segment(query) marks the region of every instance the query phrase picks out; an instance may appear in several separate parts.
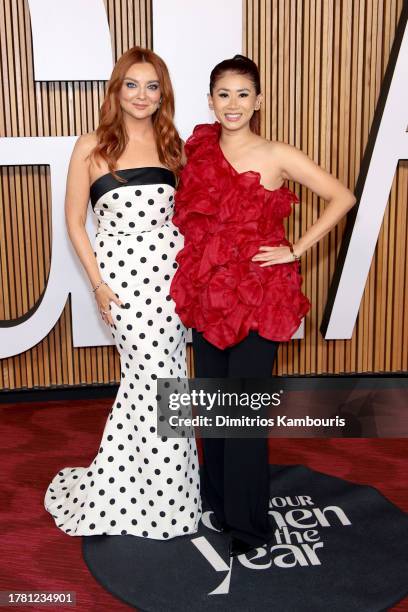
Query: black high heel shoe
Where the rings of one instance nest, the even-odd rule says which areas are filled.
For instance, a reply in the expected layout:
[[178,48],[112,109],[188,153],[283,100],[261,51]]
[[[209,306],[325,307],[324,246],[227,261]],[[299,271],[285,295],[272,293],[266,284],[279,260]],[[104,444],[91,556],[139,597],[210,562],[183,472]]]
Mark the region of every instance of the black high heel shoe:
[[234,557],[251,552],[255,552],[258,546],[250,544],[235,537],[232,537],[229,546],[229,557]]
[[211,518],[211,522],[214,528],[218,531],[222,533],[227,533],[230,531],[230,527],[225,523],[220,521],[214,516]]

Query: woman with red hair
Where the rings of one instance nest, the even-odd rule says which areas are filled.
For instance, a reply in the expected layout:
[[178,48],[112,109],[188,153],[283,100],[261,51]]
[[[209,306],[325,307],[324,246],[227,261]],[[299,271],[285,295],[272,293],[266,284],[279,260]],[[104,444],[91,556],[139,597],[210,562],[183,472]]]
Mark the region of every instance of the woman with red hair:
[[[157,434],[156,395],[156,378],[186,377],[185,340],[186,331],[175,311],[174,304],[169,294],[170,284],[176,268],[175,255],[183,247],[183,238],[172,223],[175,187],[182,164],[182,142],[173,124],[174,96],[167,68],[162,59],[149,50],[135,47],[124,54],[115,65],[101,110],[100,123],[95,133],[82,135],[76,143],[69,167],[66,195],[66,215],[68,232],[76,252],[88,276],[100,315],[110,329],[121,358],[121,383],[106,425],[97,455],[89,467],[64,468],[55,476],[45,495],[45,506],[61,529],[69,535],[127,534],[156,539],[166,539],[195,532],[201,515],[197,452],[194,439],[171,439]],[[98,220],[98,230],[93,251],[85,227],[89,197]]]

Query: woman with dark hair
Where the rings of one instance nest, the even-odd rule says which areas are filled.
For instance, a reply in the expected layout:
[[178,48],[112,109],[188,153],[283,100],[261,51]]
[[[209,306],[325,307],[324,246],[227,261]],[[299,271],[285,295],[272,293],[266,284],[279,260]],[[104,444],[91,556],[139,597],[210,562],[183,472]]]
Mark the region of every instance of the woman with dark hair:
[[[168,290],[176,267],[175,256],[184,241],[172,223],[176,179],[182,167],[182,142],[173,124],[174,98],[167,67],[157,55],[146,49],[135,47],[124,54],[115,65],[101,110],[100,123],[96,133],[81,136],[76,143],[69,167],[66,196],[66,215],[68,232],[77,254],[88,275],[101,317],[110,328],[121,358],[121,383],[104,431],[98,454],[89,467],[64,468],[55,476],[45,495],[45,506],[61,529],[70,535],[133,535],[157,539],[165,539],[196,532],[201,513],[197,453],[194,439],[171,439],[157,434],[156,395],[156,378],[186,377],[185,330],[176,313]],[[89,198],[99,221],[94,253],[85,228],[85,223]]]
[[[171,294],[176,303],[176,311],[185,325],[193,328],[193,343],[196,377],[270,378],[279,342],[290,340],[310,306],[309,300],[302,294],[299,261],[304,252],[329,232],[355,203],[355,197],[345,186],[296,148],[281,142],[272,142],[260,136],[260,108],[262,101],[259,73],[256,63],[239,54],[216,65],[211,74],[209,104],[219,122],[197,126],[185,146],[188,161],[183,171],[176,199],[176,209],[173,221],[184,235],[185,245],[177,257],[179,266],[172,283]],[[204,463],[203,482],[204,494],[214,513],[218,527],[231,533],[231,556],[244,553],[267,542],[271,537],[268,515],[269,491],[267,438],[243,438],[203,438]],[[330,203],[320,217],[294,245],[285,238],[283,219],[291,214],[291,204],[298,202],[297,195],[283,185],[285,179],[300,182]]]

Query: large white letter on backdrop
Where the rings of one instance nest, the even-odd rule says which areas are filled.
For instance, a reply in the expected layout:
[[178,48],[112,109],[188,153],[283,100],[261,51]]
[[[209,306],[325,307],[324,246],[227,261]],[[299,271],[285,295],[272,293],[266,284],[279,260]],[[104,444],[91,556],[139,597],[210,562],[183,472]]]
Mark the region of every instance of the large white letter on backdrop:
[[[111,343],[112,339],[105,324],[100,323],[94,301],[90,293],[89,282],[73,250],[66,231],[64,213],[64,200],[67,169],[76,137],[38,137],[34,138],[5,138],[0,140],[0,165],[33,165],[42,164],[50,166],[52,231],[51,262],[49,274],[43,296],[28,317],[23,317],[17,322],[2,322],[0,329],[0,357],[3,358],[20,353],[32,347],[46,336],[58,320],[70,293],[72,297],[72,311],[74,346],[82,346]],[[87,228],[92,242],[95,235],[95,221],[89,216]]]
[[38,81],[108,80],[112,70],[113,61],[109,26],[103,0],[28,0],[31,22],[33,46],[34,78]]
[[397,29],[370,132],[355,191],[359,204],[355,219],[352,213],[349,218],[324,314],[321,329],[325,339],[351,339],[361,301],[392,185],[399,160],[408,159],[408,3],[403,8]]
[[165,59],[175,91],[176,101],[176,125],[183,139],[187,138],[196,124],[212,122],[214,118],[208,107],[207,96],[209,89],[209,78],[212,68],[221,61],[242,52],[242,0],[229,0],[221,2],[217,0],[194,1],[190,0],[153,0],[153,31],[154,51]]

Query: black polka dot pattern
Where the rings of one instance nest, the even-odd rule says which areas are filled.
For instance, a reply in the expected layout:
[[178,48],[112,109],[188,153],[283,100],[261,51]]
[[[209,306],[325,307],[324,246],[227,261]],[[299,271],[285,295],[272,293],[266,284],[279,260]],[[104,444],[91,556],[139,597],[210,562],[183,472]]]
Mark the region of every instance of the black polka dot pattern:
[[159,377],[186,377],[185,339],[186,331],[175,312],[174,303],[169,297],[170,284],[175,270],[175,256],[183,245],[183,239],[171,221],[174,201],[174,188],[166,183],[134,184],[120,183],[99,197],[93,209],[99,221],[94,250],[102,276],[124,304],[122,308],[111,302],[113,324],[110,329],[121,359],[121,384],[109,415],[96,457],[89,467],[64,468],[54,477],[45,494],[45,508],[50,512],[59,528],[69,535],[132,535],[163,540],[195,532],[201,515],[201,505],[197,451],[194,439],[157,437],[156,392],[155,380]]

